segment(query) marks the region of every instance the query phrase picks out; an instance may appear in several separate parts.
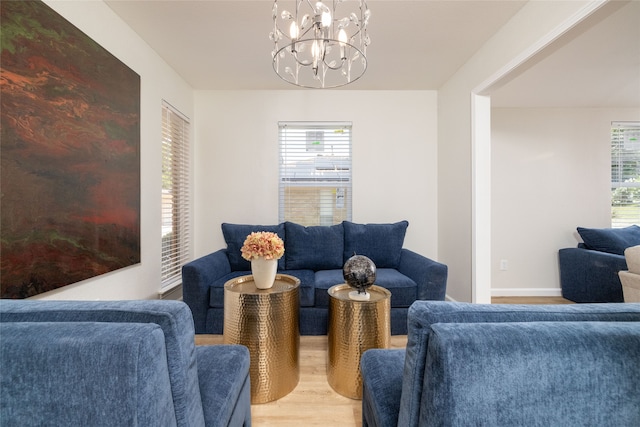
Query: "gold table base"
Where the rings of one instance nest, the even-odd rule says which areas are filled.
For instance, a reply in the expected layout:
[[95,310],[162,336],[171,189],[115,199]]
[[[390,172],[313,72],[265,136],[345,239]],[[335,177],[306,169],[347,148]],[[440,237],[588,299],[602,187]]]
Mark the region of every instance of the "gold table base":
[[362,389],[363,383],[360,368],[360,359],[365,350],[375,348],[389,348],[391,339],[390,326],[390,300],[391,294],[387,289],[374,285],[367,290],[371,295],[370,300],[366,301],[351,300],[347,294],[355,289],[346,284],[341,284],[332,287],[328,290],[330,298],[329,305],[328,350],[327,379],[332,388],[341,395],[354,399],[362,399]]
[[299,287],[300,280],[292,276],[278,274],[272,289],[257,289],[252,276],[243,276],[226,282],[224,286],[224,326],[223,335],[224,343],[245,345],[250,351],[251,403],[266,403],[280,398],[291,392],[297,386],[299,379]]

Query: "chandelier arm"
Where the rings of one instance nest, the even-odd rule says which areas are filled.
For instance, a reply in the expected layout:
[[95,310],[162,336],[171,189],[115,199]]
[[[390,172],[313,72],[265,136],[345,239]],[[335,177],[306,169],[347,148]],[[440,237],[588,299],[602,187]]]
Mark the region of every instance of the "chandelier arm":
[[[295,59],[296,63],[302,66],[310,66],[312,63],[312,61],[308,61],[300,60],[298,57],[297,52],[292,52],[293,56]],[[286,46],[285,47],[286,49]]]
[[323,62],[326,68],[330,69],[334,71],[341,69],[344,65],[346,60],[346,58],[341,58],[340,64],[341,65],[332,67],[329,63],[328,64],[324,58],[323,59],[322,63]]

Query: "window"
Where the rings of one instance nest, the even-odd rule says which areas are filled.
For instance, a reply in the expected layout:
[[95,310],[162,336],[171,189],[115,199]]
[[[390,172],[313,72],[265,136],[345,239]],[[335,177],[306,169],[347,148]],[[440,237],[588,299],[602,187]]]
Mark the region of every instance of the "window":
[[167,103],[163,101],[162,110],[162,247],[161,279],[163,288],[171,287],[178,284],[181,279],[181,267],[189,259],[190,237],[189,156],[189,120],[183,115]]
[[615,122],[612,124],[611,149],[612,213],[612,227],[617,228],[625,227],[634,224],[640,224],[640,122]]
[[307,226],[316,225],[330,225],[339,223],[345,220],[351,220],[352,195],[351,154],[351,123],[305,122],[279,122],[280,161],[279,182],[279,221],[290,221]]

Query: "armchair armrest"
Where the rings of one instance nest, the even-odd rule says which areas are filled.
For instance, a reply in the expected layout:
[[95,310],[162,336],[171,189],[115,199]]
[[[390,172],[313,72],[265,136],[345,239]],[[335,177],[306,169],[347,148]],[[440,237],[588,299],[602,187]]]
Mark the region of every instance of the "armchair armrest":
[[192,261],[184,265],[182,269],[183,295],[183,300],[190,308],[192,312],[196,334],[205,333],[207,312],[209,305],[209,290],[210,286],[214,281],[231,272],[231,269],[225,248],[217,251]]
[[200,390],[206,427],[251,427],[251,404],[249,371],[250,359],[248,348],[240,345],[212,345],[208,346],[196,346],[196,352]]
[[430,259],[412,251],[403,248],[401,252],[401,257],[398,271],[415,281],[417,285],[417,300],[444,300],[446,293],[446,285],[448,273],[448,268],[446,265]]
[[572,301],[582,303],[623,302],[622,286],[618,274],[622,270],[627,270],[625,256],[580,248],[566,248],[559,250],[560,283],[563,297]]

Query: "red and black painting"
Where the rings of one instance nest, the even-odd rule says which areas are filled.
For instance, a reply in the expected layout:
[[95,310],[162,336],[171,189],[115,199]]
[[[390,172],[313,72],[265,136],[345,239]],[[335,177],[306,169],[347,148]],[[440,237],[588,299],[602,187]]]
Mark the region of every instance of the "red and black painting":
[[135,264],[140,263],[140,77],[133,71],[41,1],[1,1],[0,120],[0,277],[2,298],[24,298]]

